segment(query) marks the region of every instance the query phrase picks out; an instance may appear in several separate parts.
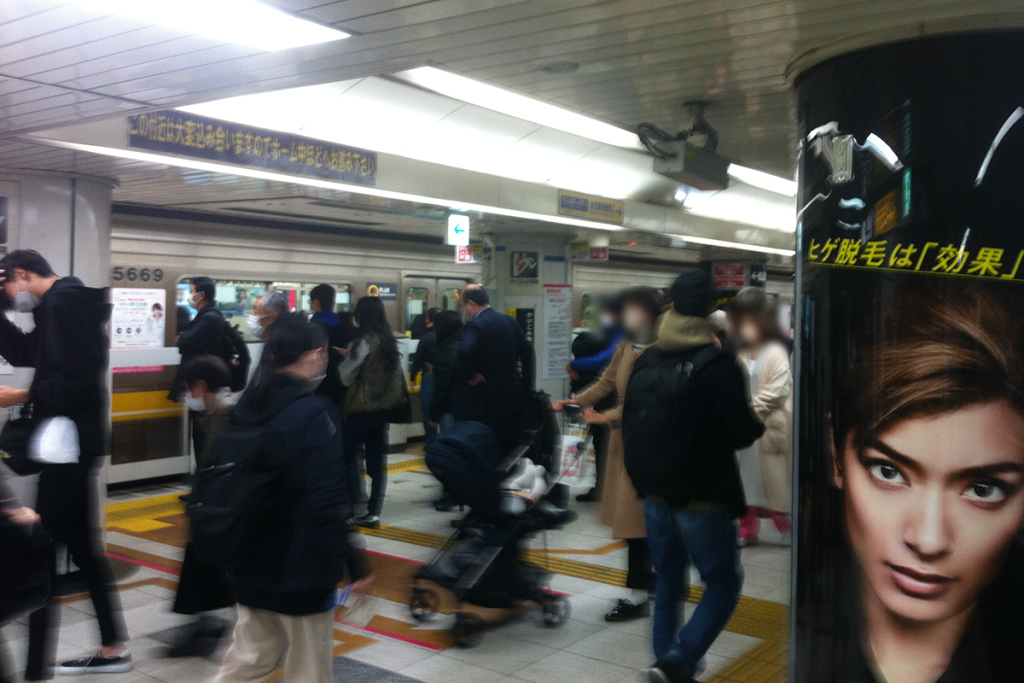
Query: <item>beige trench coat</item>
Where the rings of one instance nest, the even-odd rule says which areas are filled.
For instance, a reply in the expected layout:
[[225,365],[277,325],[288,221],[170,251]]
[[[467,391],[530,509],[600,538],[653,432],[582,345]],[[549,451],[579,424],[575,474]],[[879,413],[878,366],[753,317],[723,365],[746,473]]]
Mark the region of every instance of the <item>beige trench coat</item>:
[[[752,398],[752,408],[765,425],[765,432],[760,441],[760,467],[767,508],[789,514],[792,506],[792,440],[793,382],[788,353],[782,344],[770,343],[762,348],[763,361],[759,385]],[[738,355],[743,362],[749,360],[749,353],[744,351]]]
[[642,500],[638,495],[627,473],[624,463],[624,447],[622,427],[623,401],[634,364],[641,352],[634,351],[632,341],[624,338],[599,379],[574,397],[574,402],[585,407],[590,407],[612,393],[617,392],[618,400],[616,407],[603,412],[607,418],[610,432],[605,474],[601,496],[602,505],[600,519],[601,523],[612,528],[613,537],[619,539],[646,538],[646,527]]

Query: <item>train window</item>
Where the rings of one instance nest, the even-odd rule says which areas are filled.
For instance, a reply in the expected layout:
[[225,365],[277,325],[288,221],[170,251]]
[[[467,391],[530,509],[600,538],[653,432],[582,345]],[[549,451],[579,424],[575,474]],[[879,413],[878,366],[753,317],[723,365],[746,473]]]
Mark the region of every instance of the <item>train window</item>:
[[406,329],[411,332],[412,338],[417,339],[421,336],[420,330],[425,328],[425,314],[429,307],[428,301],[429,291],[427,287],[408,287],[406,290]]
[[580,300],[580,314],[581,326],[585,328],[595,328],[599,327],[600,302],[600,297],[594,294],[584,293]]
[[442,291],[442,298],[440,307],[442,310],[457,311],[459,310],[460,298],[461,290],[456,288],[447,288]]
[[217,280],[216,299],[217,305],[230,325],[237,327],[247,341],[257,340],[249,334],[246,322],[247,316],[251,314],[256,299],[269,288],[266,282],[243,281]]

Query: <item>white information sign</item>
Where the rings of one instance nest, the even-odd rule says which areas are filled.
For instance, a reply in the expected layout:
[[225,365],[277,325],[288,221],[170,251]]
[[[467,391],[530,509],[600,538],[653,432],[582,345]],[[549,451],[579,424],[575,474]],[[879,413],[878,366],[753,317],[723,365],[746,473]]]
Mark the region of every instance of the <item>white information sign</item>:
[[567,377],[566,365],[571,361],[572,330],[573,314],[572,306],[573,300],[572,285],[544,285],[544,335],[543,358],[543,379],[563,379]]
[[166,316],[166,292],[162,289],[146,289],[112,288],[111,293],[113,308],[110,327],[111,333],[111,349],[164,348]]
[[448,223],[447,244],[457,246],[467,246],[470,242],[470,217],[464,215],[452,214],[448,216]]

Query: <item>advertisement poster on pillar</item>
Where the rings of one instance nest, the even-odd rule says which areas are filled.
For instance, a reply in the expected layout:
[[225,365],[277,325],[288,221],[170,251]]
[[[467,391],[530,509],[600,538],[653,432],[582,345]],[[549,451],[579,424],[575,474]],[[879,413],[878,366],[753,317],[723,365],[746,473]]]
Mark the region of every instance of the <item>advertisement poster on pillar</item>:
[[111,293],[112,312],[111,317],[111,349],[122,349],[164,348],[166,322],[166,292],[162,289],[142,289],[112,288]]
[[[1012,56],[1024,52],[1024,35],[980,34],[926,39],[883,46],[815,66],[798,79],[802,128],[807,134],[800,171],[799,310],[796,399],[797,539],[792,680],[801,683],[881,683],[910,680],[931,683],[1019,682],[1024,668],[1024,235],[1024,65]],[[1006,87],[992,88],[976,75],[984,71]]]

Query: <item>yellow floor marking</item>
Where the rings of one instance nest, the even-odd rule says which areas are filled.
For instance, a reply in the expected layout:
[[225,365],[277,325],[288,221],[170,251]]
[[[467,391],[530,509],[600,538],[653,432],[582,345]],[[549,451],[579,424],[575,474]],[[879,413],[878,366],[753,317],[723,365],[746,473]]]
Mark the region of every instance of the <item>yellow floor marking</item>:
[[419,469],[425,466],[425,458],[419,457],[393,463],[389,463],[387,470],[388,474],[392,474],[405,472]]
[[[710,683],[783,683],[787,680],[789,607],[783,604],[742,596],[726,630],[760,639],[764,641],[710,678]],[[591,551],[551,550],[529,549],[524,554],[524,562],[554,573],[617,586],[625,586],[626,571],[555,556],[551,554],[607,554],[625,545],[619,541]],[[107,526],[137,532],[145,532],[170,526],[158,518],[183,514],[185,506],[176,493],[167,495],[107,505]],[[356,529],[361,534],[437,549],[446,540],[445,536],[385,525],[377,529]],[[389,466],[389,473],[413,470],[423,466],[423,458],[416,458]],[[702,587],[690,586],[688,602],[698,603],[703,594]]]

